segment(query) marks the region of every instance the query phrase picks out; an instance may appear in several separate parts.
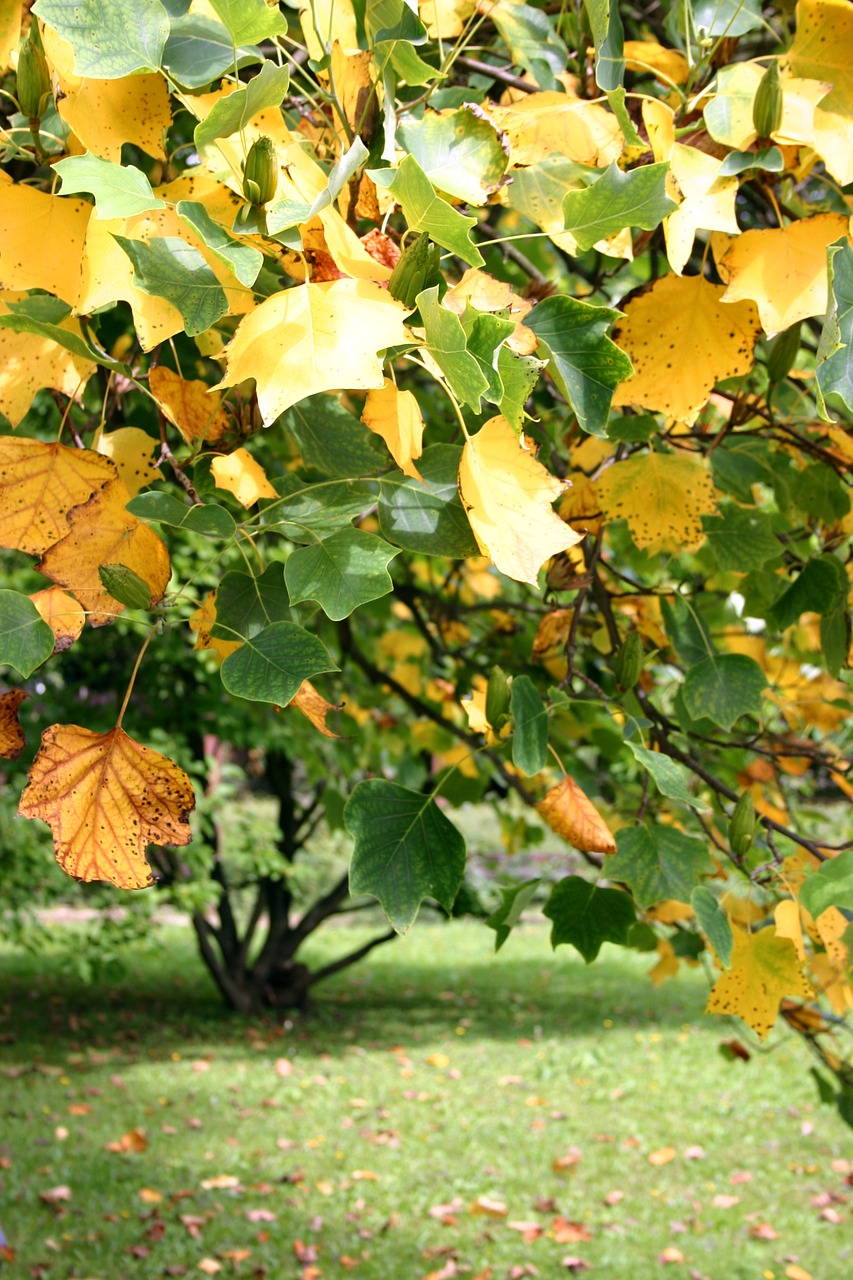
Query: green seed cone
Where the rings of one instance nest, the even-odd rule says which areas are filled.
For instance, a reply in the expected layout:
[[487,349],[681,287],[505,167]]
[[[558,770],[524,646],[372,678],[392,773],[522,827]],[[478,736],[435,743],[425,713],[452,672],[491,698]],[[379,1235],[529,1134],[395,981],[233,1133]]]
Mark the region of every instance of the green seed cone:
[[752,798],[749,792],[743,792],[740,797],[732,813],[729,823],[728,832],[729,844],[732,851],[738,857],[745,855],[751,846],[754,838],[756,819],[755,809]]
[[49,70],[46,58],[39,42],[30,33],[19,44],[17,74],[17,95],[22,114],[29,120],[40,119],[52,96]]
[[273,140],[266,136],[261,136],[252,144],[243,166],[243,194],[252,205],[264,205],[274,197],[278,183],[278,160]]
[[784,95],[778,60],[774,60],[765,72],[759,84],[753,103],[753,124],[759,138],[769,139],[774,132],[780,127],[783,113]]

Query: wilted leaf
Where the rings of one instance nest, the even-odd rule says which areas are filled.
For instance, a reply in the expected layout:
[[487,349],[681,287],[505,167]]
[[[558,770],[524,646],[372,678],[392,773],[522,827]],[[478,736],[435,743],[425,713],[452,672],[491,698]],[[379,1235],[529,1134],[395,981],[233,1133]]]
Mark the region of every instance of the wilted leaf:
[[0,694],[0,757],[7,759],[16,759],[25,746],[24,734],[18,719],[18,710],[21,704],[28,696],[25,690],[13,689]]
[[290,705],[299,710],[321,734],[329,738],[336,739],[341,737],[328,727],[327,718],[330,712],[343,708],[330,703],[320,695],[309,680],[305,680],[302,684],[292,700]]
[[18,811],[23,817],[43,819],[52,829],[57,860],[68,875],[86,881],[105,880],[121,888],[145,888],[153,882],[144,852],[149,842],[181,846],[189,842],[191,834],[187,818],[195,803],[192,785],[185,772],[166,757],[136,742],[119,727],[102,735],[74,725],[56,725],[44,731],[41,746],[32,765]]
[[560,520],[552,508],[553,501],[564,490],[562,482],[550,475],[518,438],[504,418],[499,415],[490,419],[465,444],[459,470],[460,493],[480,549],[491,557],[497,568],[512,578],[536,585],[539,569],[546,559],[578,543],[582,537]]
[[613,836],[593,804],[571,776],[567,775],[554,787],[549,790],[544,799],[535,806],[549,827],[580,852],[601,852],[615,855],[616,845]]
[[191,630],[198,633],[194,647],[197,650],[212,649],[221,662],[242,645],[242,640],[228,640],[211,636],[211,631],[217,620],[216,593],[208,592],[202,605],[194,611],[188,620],[188,624]]

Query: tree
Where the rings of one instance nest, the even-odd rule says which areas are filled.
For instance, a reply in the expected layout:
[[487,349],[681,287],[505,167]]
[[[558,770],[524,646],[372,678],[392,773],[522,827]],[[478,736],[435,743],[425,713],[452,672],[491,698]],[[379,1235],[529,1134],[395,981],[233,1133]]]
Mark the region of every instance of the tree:
[[[138,890],[188,864],[193,785],[184,768],[142,741],[152,703],[184,733],[180,695],[193,639],[198,684],[221,680],[203,727],[215,764],[241,715],[270,746],[266,767],[286,796],[310,720],[317,744],[303,780],[351,775],[342,819],[353,845],[349,875],[324,902],[378,898],[394,932],[407,930],[425,899],[452,911],[464,879],[465,847],[444,803],[515,794],[540,820],[504,819],[514,848],[550,828],[587,859],[590,873],[506,883],[489,922],[501,947],[525,908],[541,905],[553,938],[594,961],[603,941],[657,949],[660,976],[701,953],[714,971],[709,1011],[737,1015],[763,1040],[780,1015],[818,1051],[824,1090],[850,1119],[853,1071],[846,1049],[853,879],[849,816],[851,459],[853,272],[848,185],[853,181],[853,11],[844,0],[799,0],[795,13],[744,3],[625,9],[597,0],[569,12],[504,0],[310,4],[297,16],[258,0],[212,0],[203,14],[157,0],[117,3],[38,0],[19,44],[20,5],[7,6],[0,51],[7,70],[0,217],[3,538],[25,589],[3,592],[0,655],[14,682],[3,701],[7,756],[24,749],[16,712],[26,695],[48,721],[56,685],[85,673],[98,634],[116,659],[139,636],[110,724],[80,697],[87,725],[50,723],[32,762],[19,813],[50,823],[59,862],[70,875]],[[223,884],[218,928],[197,922],[203,951],[219,939],[221,979],[251,967],[252,929],[265,909],[286,935],[295,929],[282,867],[321,802],[307,794],[295,828],[287,801],[274,866],[247,922],[238,926]],[[275,962],[255,988],[278,1000],[300,998],[299,962],[270,943]],[[281,960],[291,976],[276,992],[268,980]]]

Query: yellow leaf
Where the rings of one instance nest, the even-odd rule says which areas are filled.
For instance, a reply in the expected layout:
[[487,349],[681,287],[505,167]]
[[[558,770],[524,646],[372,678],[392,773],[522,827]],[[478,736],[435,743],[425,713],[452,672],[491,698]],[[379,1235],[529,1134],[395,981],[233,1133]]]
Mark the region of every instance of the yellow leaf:
[[696,550],[705,539],[701,516],[716,511],[717,499],[709,468],[702,458],[686,453],[650,453],[615,463],[598,477],[597,486],[602,510],[608,520],[626,518],[633,539],[638,547],[652,551],[669,550]]
[[541,663],[558,656],[564,654],[566,642],[568,638],[574,613],[573,609],[556,609],[543,616],[538,626],[532,649],[531,657],[534,662]]
[[14,290],[42,289],[73,305],[79,289],[80,260],[92,206],[81,200],[51,195],[24,184],[15,184],[3,174],[0,178],[0,271],[4,288]]
[[462,33],[467,22],[475,8],[475,0],[419,0],[418,5],[419,16],[426,27],[429,39],[454,39]]
[[289,705],[297,708],[321,734],[329,738],[337,739],[341,736],[329,728],[326,722],[329,713],[336,710],[340,710],[342,706],[335,706],[324,699],[309,680],[305,679]]
[[648,1157],[648,1162],[652,1165],[658,1167],[670,1162],[677,1157],[677,1152],[675,1148],[671,1147],[666,1147],[651,1152]]
[[199,444],[214,446],[219,443],[229,429],[229,417],[221,405],[221,396],[210,389],[205,382],[198,380],[187,381],[166,366],[158,365],[149,371],[149,388],[165,417],[176,426],[187,443],[191,445]]
[[227,371],[219,387],[232,386],[250,377],[256,380],[259,407],[266,426],[303,397],[326,390],[381,388],[384,380],[378,352],[409,340],[403,321],[407,310],[376,283],[366,280],[341,279],[321,284],[308,284],[276,293],[243,319],[226,349]]
[[664,980],[677,976],[680,966],[679,957],[675,954],[674,949],[668,939],[658,939],[657,945],[658,961],[649,972],[649,977],[655,986],[660,985]]
[[221,455],[214,458],[211,465],[211,469],[216,487],[231,492],[244,507],[249,507],[262,498],[275,498],[279,495],[269,481],[263,468],[248,452],[245,448],[238,448],[228,455]]
[[0,693],[0,758],[15,760],[25,747],[25,739],[18,717],[18,709],[28,695],[23,689],[14,689]]
[[[0,410],[16,427],[28,411],[38,389],[50,387],[79,400],[83,387],[96,367],[94,363],[72,353],[57,343],[34,333],[17,333],[4,328],[0,342],[3,348],[0,357]],[[9,303],[16,302],[27,296],[23,291],[0,291],[0,315],[10,314]],[[79,321],[68,317],[59,324],[61,328],[82,338]]]
[[216,620],[215,592],[209,592],[201,606],[193,612],[188,621],[191,631],[198,632],[194,650],[211,650],[215,652],[220,663],[228,656],[241,646],[242,641],[230,641],[211,636],[210,632]]
[[684,84],[689,76],[689,66],[683,54],[677,51],[665,48],[654,41],[639,41],[629,40],[624,42],[623,49],[627,69],[633,71],[650,72],[665,84]]
[[795,37],[788,56],[791,69],[795,76],[812,79],[829,81],[833,87],[823,104],[826,110],[849,117],[853,115],[853,10],[847,0],[798,0],[796,11],[797,27]]
[[102,433],[97,440],[97,452],[112,459],[131,498],[156,479],[163,479],[163,472],[154,464],[152,455],[160,443],[142,429],[133,427],[122,427],[111,433]]
[[21,29],[22,9],[22,0],[5,0],[0,7],[0,71],[6,71],[11,66],[11,56],[17,47]]
[[727,286],[722,299],[728,304],[752,299],[757,306],[762,326],[769,337],[803,319],[825,314],[828,300],[828,284],[826,258],[826,246],[848,233],[850,219],[839,214],[820,214],[783,227],[748,231],[734,239],[724,236],[712,236],[712,247],[720,276]]
[[656,281],[624,305],[625,318],[616,327],[613,338],[631,358],[635,373],[615,389],[613,406],[637,404],[693,425],[716,382],[748,372],[752,366],[754,348],[761,331],[758,313],[751,301],[729,306],[721,301],[725,290],[700,276],[684,277],[669,275]]
[[621,155],[623,147],[623,135],[615,117],[602,106],[579,99],[575,94],[549,90],[529,94],[507,106],[487,105],[487,116],[497,128],[506,133],[510,146],[510,162],[512,166],[528,166],[536,163],[555,153],[582,164],[604,168]]
[[357,22],[352,0],[311,0],[311,3],[301,8],[300,17],[303,36],[311,58],[321,60],[335,41],[339,42],[344,50],[358,51]]
[[118,727],[103,735],[75,725],[53,725],[45,731],[17,811],[22,817],[43,819],[52,829],[57,862],[68,875],[84,881],[105,880],[121,888],[140,889],[154,882],[144,854],[148,843],[186,845],[192,836],[187,818],[195,803],[192,785],[186,774],[168,758],[138,743]]
[[779,937],[772,926],[751,934],[735,926],[731,968],[720,976],[712,989],[707,1006],[707,1012],[740,1016],[762,1040],[766,1039],[776,1020],[782,998],[789,995],[812,1000],[814,993],[799,964],[793,943],[789,939]]
[[549,558],[581,541],[581,536],[561,521],[552,508],[552,502],[563,492],[564,484],[545,470],[500,414],[489,420],[465,443],[459,469],[460,495],[480,550],[491,557],[496,567],[509,577],[536,585],[539,568]]
[[801,963],[805,963],[805,955],[800,909],[797,902],[792,899],[784,899],[777,904],[774,911],[775,931],[778,938],[789,939],[793,944],[798,959]]
[[406,475],[419,479],[420,475],[413,461],[421,456],[424,422],[415,396],[410,391],[400,391],[392,380],[386,378],[381,389],[368,391],[361,418],[367,427],[383,439],[397,464]]
[[107,564],[119,564],[131,569],[146,582],[151,591],[152,605],[163,597],[170,575],[170,560],[165,544],[149,527],[125,510],[128,494],[122,480],[115,479],[83,506],[73,509],[68,518],[70,530],[63,539],[50,547],[37,567],[39,572],[73,592],[88,613],[92,626],[104,625],[122,612],[125,606],[110,596],[99,579],[98,567]]
[[550,789],[542,801],[537,804],[536,808],[550,828],[580,852],[600,852],[612,854],[616,853],[616,844],[612,834],[599,813],[583,791],[571,776],[565,776],[559,784]]
[[80,635],[85,623],[85,613],[78,601],[57,586],[53,586],[34,593],[30,597],[41,617],[50,627],[54,634],[55,640],[54,653],[61,652],[69,648]]
[[508,1212],[507,1206],[502,1202],[482,1194],[474,1200],[469,1207],[468,1213],[475,1216],[484,1216],[492,1218],[504,1218]]
[[697,229],[738,234],[739,230],[735,213],[735,204],[739,181],[737,177],[719,177],[721,161],[699,150],[675,142],[670,153],[670,174],[682,199],[678,209],[664,220],[664,232],[668,258],[674,271],[680,275],[690,258]]
[[93,494],[116,480],[116,470],[111,462],[95,452],[23,438],[2,437],[0,444],[0,545],[32,554],[41,554],[69,534],[69,511],[87,503]]

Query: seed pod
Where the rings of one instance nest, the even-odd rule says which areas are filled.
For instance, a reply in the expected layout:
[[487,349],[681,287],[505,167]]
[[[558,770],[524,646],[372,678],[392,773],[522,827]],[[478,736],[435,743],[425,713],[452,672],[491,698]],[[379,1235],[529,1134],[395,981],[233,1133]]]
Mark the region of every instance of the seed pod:
[[800,336],[801,322],[798,321],[776,337],[770,346],[769,353],[766,366],[770,383],[775,385],[783,381],[792,367],[800,346]]
[[753,124],[759,138],[768,139],[781,126],[784,94],[778,60],[774,59],[766,70],[759,83],[753,103]]
[[112,597],[129,608],[150,609],[152,602],[152,594],[148,583],[130,568],[120,563],[100,565],[98,570],[101,583]]
[[413,308],[416,304],[417,296],[425,286],[429,276],[436,264],[436,256],[441,253],[437,246],[433,246],[428,235],[422,234],[409,243],[396,265],[388,282],[388,290],[391,296],[402,302],[407,308]]
[[510,688],[508,679],[504,671],[497,665],[492,668],[488,682],[486,698],[486,718],[488,722],[496,732],[501,728],[501,719],[508,714],[510,705]]
[[742,793],[734,808],[729,822],[728,831],[729,844],[732,851],[736,856],[741,857],[747,853],[753,842],[756,823],[756,815],[751,794],[747,791]]
[[278,161],[274,143],[269,137],[262,135],[252,144],[243,166],[243,194],[252,205],[264,205],[275,196],[278,183]]
[[641,638],[637,630],[632,630],[628,635],[619,649],[614,660],[614,670],[618,686],[625,691],[631,690],[636,685],[644,664],[644,652]]
[[18,52],[17,79],[17,95],[22,114],[29,120],[39,120],[47,108],[52,96],[49,68],[38,34],[37,27],[34,23],[26,37],[21,40]]

